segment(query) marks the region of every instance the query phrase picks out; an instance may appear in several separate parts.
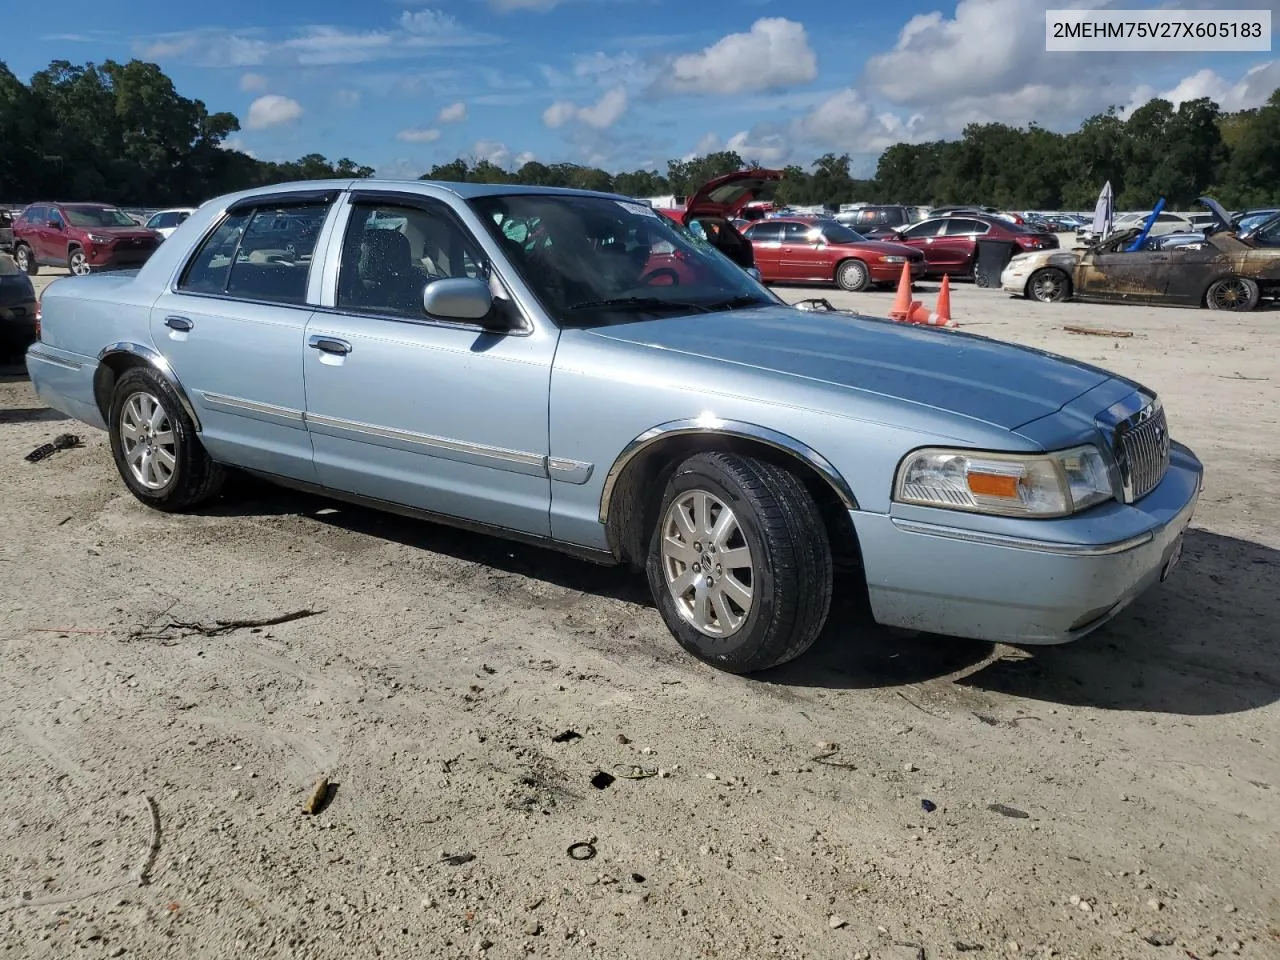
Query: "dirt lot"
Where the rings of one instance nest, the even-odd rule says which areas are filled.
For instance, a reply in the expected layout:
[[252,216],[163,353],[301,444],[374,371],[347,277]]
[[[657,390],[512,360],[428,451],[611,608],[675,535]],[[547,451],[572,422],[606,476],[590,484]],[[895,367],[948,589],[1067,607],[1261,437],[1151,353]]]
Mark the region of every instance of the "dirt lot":
[[[952,311],[967,329],[1101,362],[1162,392],[1176,433],[1206,460],[1208,485],[1177,575],[1092,638],[1066,647],[1021,650],[942,638],[889,638],[843,610],[808,657],[763,677],[726,677],[683,656],[662,625],[639,579],[533,550],[255,486],[198,517],[150,513],[122,490],[103,436],[42,409],[18,367],[0,386],[0,476],[9,527],[0,559],[6,599],[0,612],[0,957],[258,957],[935,958],[1008,956],[1084,958],[1280,957],[1280,665],[1279,369],[1280,311],[1225,317],[1205,311],[1033,304],[957,284]],[[303,611],[317,615],[268,628],[201,632],[182,626]],[[87,445],[29,465],[22,455],[66,429],[84,434]],[[318,816],[300,813],[320,773],[338,784]],[[817,294],[883,313],[892,294]],[[1067,335],[1064,322],[1133,331],[1131,338]],[[590,841],[595,858],[576,862],[567,848]],[[604,790],[590,784],[598,770],[619,776]],[[628,780],[633,767],[661,774]]]

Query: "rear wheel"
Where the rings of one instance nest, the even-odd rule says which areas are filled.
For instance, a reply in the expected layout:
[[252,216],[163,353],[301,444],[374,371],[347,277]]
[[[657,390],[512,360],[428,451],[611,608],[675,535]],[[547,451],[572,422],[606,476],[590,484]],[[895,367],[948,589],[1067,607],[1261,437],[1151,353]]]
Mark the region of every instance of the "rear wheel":
[[866,264],[857,259],[843,261],[837,268],[835,279],[836,283],[844,290],[852,292],[858,292],[867,289],[870,285],[870,275]]
[[1260,300],[1260,289],[1257,283],[1251,279],[1239,277],[1229,277],[1217,281],[1210,286],[1206,294],[1206,302],[1209,309],[1229,311],[1250,311],[1256,308]]
[[201,505],[216,496],[225,481],[225,469],[210,458],[200,442],[193,423],[185,411],[174,388],[162,375],[147,367],[133,367],[120,376],[113,391],[109,422],[111,450],[119,473],[133,495],[147,505],[166,512],[178,512]]
[[1049,267],[1035,271],[1028,280],[1026,290],[1028,298],[1041,302],[1060,302],[1066,300],[1071,294],[1071,281],[1065,272],[1057,268]]
[[87,256],[81,248],[77,247],[70,247],[68,254],[68,267],[71,274],[81,276],[89,274],[91,271]]
[[749,457],[724,453],[701,453],[688,458],[674,472],[663,495],[649,549],[647,572],[654,599],[663,619],[682,647],[698,658],[729,673],[746,673],[761,670],[795,659],[813,644],[827,619],[832,593],[832,557],[826,529],[816,503],[797,476],[775,465]]
[[24,244],[20,244],[15,247],[14,256],[15,261],[19,269],[25,273],[33,276],[38,274],[39,268],[37,264],[33,253],[29,247]]

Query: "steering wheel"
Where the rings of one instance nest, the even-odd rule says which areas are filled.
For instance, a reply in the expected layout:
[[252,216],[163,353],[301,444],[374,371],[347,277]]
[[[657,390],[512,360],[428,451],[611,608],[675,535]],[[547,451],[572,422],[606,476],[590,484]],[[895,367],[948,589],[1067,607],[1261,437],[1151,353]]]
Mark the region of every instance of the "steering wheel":
[[[679,275],[674,269],[664,267],[653,270],[643,275],[638,281],[640,285],[680,285],[680,280]],[[659,284],[659,278],[664,278],[666,282]]]

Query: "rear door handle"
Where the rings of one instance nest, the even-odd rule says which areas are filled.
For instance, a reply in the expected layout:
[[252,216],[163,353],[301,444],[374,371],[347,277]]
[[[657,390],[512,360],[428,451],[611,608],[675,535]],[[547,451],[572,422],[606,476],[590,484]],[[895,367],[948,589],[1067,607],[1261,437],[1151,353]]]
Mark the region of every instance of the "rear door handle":
[[172,330],[186,332],[193,329],[193,322],[187,318],[179,316],[169,316],[164,319],[164,324]]
[[351,352],[352,348],[349,342],[336,338],[318,335],[312,335],[308,341],[308,346],[326,353],[346,356]]

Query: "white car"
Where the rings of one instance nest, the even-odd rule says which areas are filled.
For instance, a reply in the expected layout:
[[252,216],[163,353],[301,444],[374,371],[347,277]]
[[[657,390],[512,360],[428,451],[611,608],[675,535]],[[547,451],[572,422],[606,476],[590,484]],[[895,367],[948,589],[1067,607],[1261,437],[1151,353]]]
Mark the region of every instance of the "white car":
[[145,224],[147,228],[157,232],[163,237],[167,239],[182,222],[195,212],[195,208],[173,208],[156,212]]

